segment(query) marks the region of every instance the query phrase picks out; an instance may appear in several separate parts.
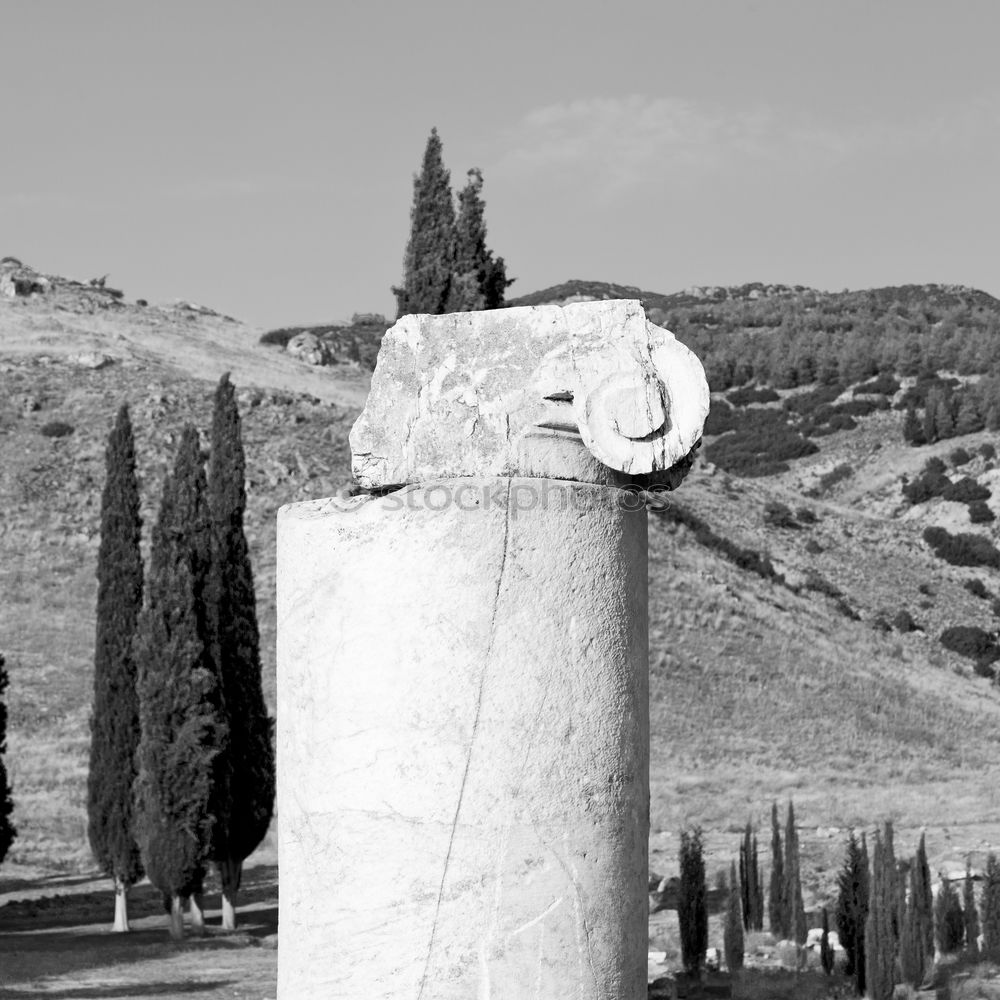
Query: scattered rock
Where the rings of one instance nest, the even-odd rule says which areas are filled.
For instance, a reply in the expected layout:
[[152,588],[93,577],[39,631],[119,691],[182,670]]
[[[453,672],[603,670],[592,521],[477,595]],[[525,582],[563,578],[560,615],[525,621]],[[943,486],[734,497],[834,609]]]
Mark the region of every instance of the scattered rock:
[[93,370],[99,370],[110,366],[115,363],[116,359],[108,355],[95,351],[88,351],[75,354],[70,356],[68,360],[72,364],[85,368]]
[[315,334],[304,332],[291,337],[286,346],[286,352],[309,365],[324,365],[329,363],[330,357],[328,348]]

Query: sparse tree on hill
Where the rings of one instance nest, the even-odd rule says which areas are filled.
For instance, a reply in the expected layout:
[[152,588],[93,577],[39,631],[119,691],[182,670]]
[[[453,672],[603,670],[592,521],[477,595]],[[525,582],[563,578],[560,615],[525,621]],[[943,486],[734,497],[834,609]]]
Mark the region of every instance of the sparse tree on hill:
[[781,834],[776,803],[772,803],[771,823],[772,827],[772,841],[771,845],[772,865],[770,877],[768,907],[769,929],[778,939],[786,939],[788,935],[784,897],[785,875]]
[[212,594],[216,604],[219,659],[228,735],[225,753],[228,757],[229,798],[225,821],[217,821],[213,829],[213,856],[218,865],[222,884],[222,927],[234,930],[236,900],[244,861],[264,838],[272,817],[275,793],[275,762],[273,744],[273,720],[269,717],[262,689],[259,628],[257,624],[254,580],[243,522],[246,505],[245,464],[240,418],[233,387],[227,374],[220,380],[215,394],[211,438],[211,456],[208,474],[208,498],[213,527]]
[[963,946],[965,926],[960,896],[949,879],[943,879],[938,895],[934,902],[934,926],[937,949],[943,954],[949,954],[959,951]]
[[441,314],[447,310],[455,259],[455,215],[450,184],[450,173],[443,165],[441,141],[434,127],[427,141],[420,174],[414,178],[414,194],[411,212],[411,229],[404,260],[403,285],[392,289],[397,301],[397,319],[408,314]]
[[846,974],[854,977],[858,994],[863,994],[866,986],[865,971],[865,929],[869,905],[869,883],[867,849],[852,833],[848,840],[844,862],[838,877],[838,896],[835,920],[840,942],[846,953]]
[[133,643],[142,603],[143,585],[140,506],[133,433],[127,406],[121,406],[108,440],[105,456],[106,474],[101,507],[101,537],[97,567],[98,586],[94,672],[94,691],[88,783],[88,836],[93,853],[102,870],[115,881],[114,932],[128,932],[127,896],[129,888],[142,878],[143,870],[134,831],[135,752],[139,741],[139,711]]
[[891,1000],[895,984],[895,941],[892,929],[892,913],[895,906],[893,887],[893,876],[886,863],[885,845],[882,837],[877,830],[872,862],[869,907],[865,931],[866,980],[867,994],[871,1000]]
[[963,888],[963,917],[965,950],[973,957],[978,956],[979,946],[978,940],[980,932],[979,918],[975,898],[975,893],[969,860],[967,859],[966,875]]
[[708,941],[707,889],[701,829],[696,827],[692,832],[682,831],[680,847],[680,880],[677,906],[683,968],[690,975],[698,975],[703,962]]
[[183,937],[183,899],[199,894],[210,853],[214,824],[226,822],[225,758],[221,753],[227,738],[211,595],[211,525],[197,431],[190,424],[183,431],[173,470],[165,479],[162,501],[154,529],[143,611],[140,615],[135,644],[140,713],[140,740],[137,752],[136,831],[144,867],[151,881],[171,901],[170,930],[175,940]]
[[7,713],[5,695],[9,682],[4,656],[0,653],[0,863],[2,863],[16,836],[17,831],[12,822],[13,803],[11,795],[11,788],[4,759],[6,750],[6,731]]
[[798,836],[795,824],[793,804],[789,801],[787,815],[785,842],[784,887],[783,895],[785,912],[784,923],[790,938],[800,945],[805,945],[808,931],[806,923],[802,893]]
[[731,863],[726,920],[724,931],[724,950],[727,969],[733,974],[744,966],[744,942],[742,900],[741,886],[738,880],[735,863]]
[[982,931],[983,941],[982,952],[985,959],[994,962],[1000,962],[1000,864],[995,854],[991,853],[988,856],[982,895]]
[[469,169],[466,187],[458,194],[459,212],[456,220],[454,273],[447,306],[447,312],[502,308],[506,288],[513,283],[513,279],[507,280],[503,257],[494,258],[486,243],[485,207],[481,195],[483,180],[481,171],[477,168]]
[[829,921],[827,907],[822,908],[822,932],[820,944],[820,954],[821,966],[827,976],[831,975],[834,967],[834,952],[829,940]]

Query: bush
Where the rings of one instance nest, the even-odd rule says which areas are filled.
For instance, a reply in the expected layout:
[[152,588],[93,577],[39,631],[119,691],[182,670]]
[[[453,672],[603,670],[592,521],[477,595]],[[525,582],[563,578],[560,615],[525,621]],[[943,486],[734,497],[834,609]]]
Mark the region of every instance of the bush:
[[767,403],[776,401],[780,398],[778,394],[773,388],[767,387],[756,388],[752,387],[743,387],[729,391],[727,398],[734,406],[742,407],[752,403]]
[[984,459],[989,460],[995,459],[997,454],[994,445],[988,442],[982,444],[979,449],[979,453]]
[[259,339],[259,343],[268,346],[278,346],[284,349],[290,340],[300,331],[295,329],[276,329],[264,333]]
[[943,474],[946,470],[946,466],[943,460],[937,456],[933,456],[926,461],[923,470],[925,473],[934,474]]
[[906,609],[901,609],[893,618],[891,623],[893,628],[902,633],[909,633],[914,631],[921,630],[911,615]]
[[810,538],[805,542],[805,549],[807,553],[814,555],[821,554],[824,550],[814,539]]
[[47,423],[40,428],[40,433],[44,436],[54,438],[64,437],[74,433],[74,427],[67,423],[60,421],[53,421]]
[[773,500],[766,503],[763,516],[765,525],[778,528],[798,529],[800,527],[788,505]]
[[911,505],[926,502],[935,497],[943,496],[946,491],[951,488],[952,484],[948,477],[942,473],[932,472],[926,470],[911,482],[902,486],[902,492],[904,496]]
[[941,494],[942,498],[949,501],[954,501],[966,504],[987,499],[991,496],[991,491],[986,487],[979,484],[974,478],[966,476],[945,488]]
[[707,459],[727,471],[738,475],[751,476],[763,476],[786,470],[788,460],[816,453],[819,447],[786,426],[773,424],[766,429],[756,427],[727,433],[712,443],[706,450]]
[[966,590],[974,596],[981,599],[990,599],[990,595],[984,583],[979,578],[964,581],[963,585]]
[[876,394],[890,396],[894,395],[901,387],[901,383],[890,373],[883,373],[874,379],[858,386],[853,391],[853,395],[872,394]]
[[729,404],[722,400],[713,400],[703,428],[703,435],[708,436],[719,435],[738,428],[741,424],[741,418]]
[[948,459],[953,467],[957,467],[968,463],[972,457],[965,448],[960,447],[955,449],[949,454]]
[[815,513],[811,508],[804,506],[799,506],[796,511],[796,517],[800,524],[815,524],[817,521],[817,517]]
[[995,515],[989,506],[982,500],[977,500],[968,505],[970,520],[972,524],[988,523],[995,520]]
[[985,566],[1000,569],[1000,551],[986,538],[979,535],[968,533],[950,534],[946,529],[935,527],[927,527],[923,534],[924,541],[934,550],[936,555],[952,565],[961,566]]
[[835,410],[837,414],[856,416],[866,416],[878,410],[887,408],[887,403],[877,403],[871,400],[863,400],[853,399],[836,405]]
[[1000,650],[991,634],[977,627],[960,625],[947,628],[942,633],[939,640],[944,647],[956,653],[974,660],[979,664],[988,664],[1000,659]]
[[820,477],[819,482],[820,490],[825,492],[830,489],[839,482],[850,477],[853,473],[853,466],[847,463],[842,463]]
[[819,407],[831,403],[839,397],[844,391],[843,385],[835,384],[827,386],[821,386],[811,391],[787,398],[782,405],[788,411],[802,415],[813,414]]

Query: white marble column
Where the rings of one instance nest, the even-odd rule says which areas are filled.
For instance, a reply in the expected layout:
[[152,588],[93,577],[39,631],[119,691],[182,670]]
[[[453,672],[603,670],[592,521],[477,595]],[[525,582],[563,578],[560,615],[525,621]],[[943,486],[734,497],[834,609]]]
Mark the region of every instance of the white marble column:
[[375,997],[412,1000],[525,1000],[530,997],[638,1000],[646,991],[648,784],[648,709],[645,512],[640,498],[621,486],[682,469],[707,413],[707,387],[698,361],[666,332],[647,324],[638,303],[618,301],[434,317],[406,317],[385,336],[367,407],[351,435],[356,477],[368,488],[402,487],[382,495],[312,501],[281,509],[278,536],[278,802],[280,863],[279,1000]]

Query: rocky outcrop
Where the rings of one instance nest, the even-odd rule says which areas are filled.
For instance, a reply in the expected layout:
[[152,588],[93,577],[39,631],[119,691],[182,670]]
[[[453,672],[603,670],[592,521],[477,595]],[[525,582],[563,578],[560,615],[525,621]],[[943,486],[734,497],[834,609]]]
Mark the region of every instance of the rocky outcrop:
[[304,363],[315,366],[329,364],[331,359],[330,353],[325,343],[314,334],[306,332],[302,332],[292,337],[286,345],[286,352]]

